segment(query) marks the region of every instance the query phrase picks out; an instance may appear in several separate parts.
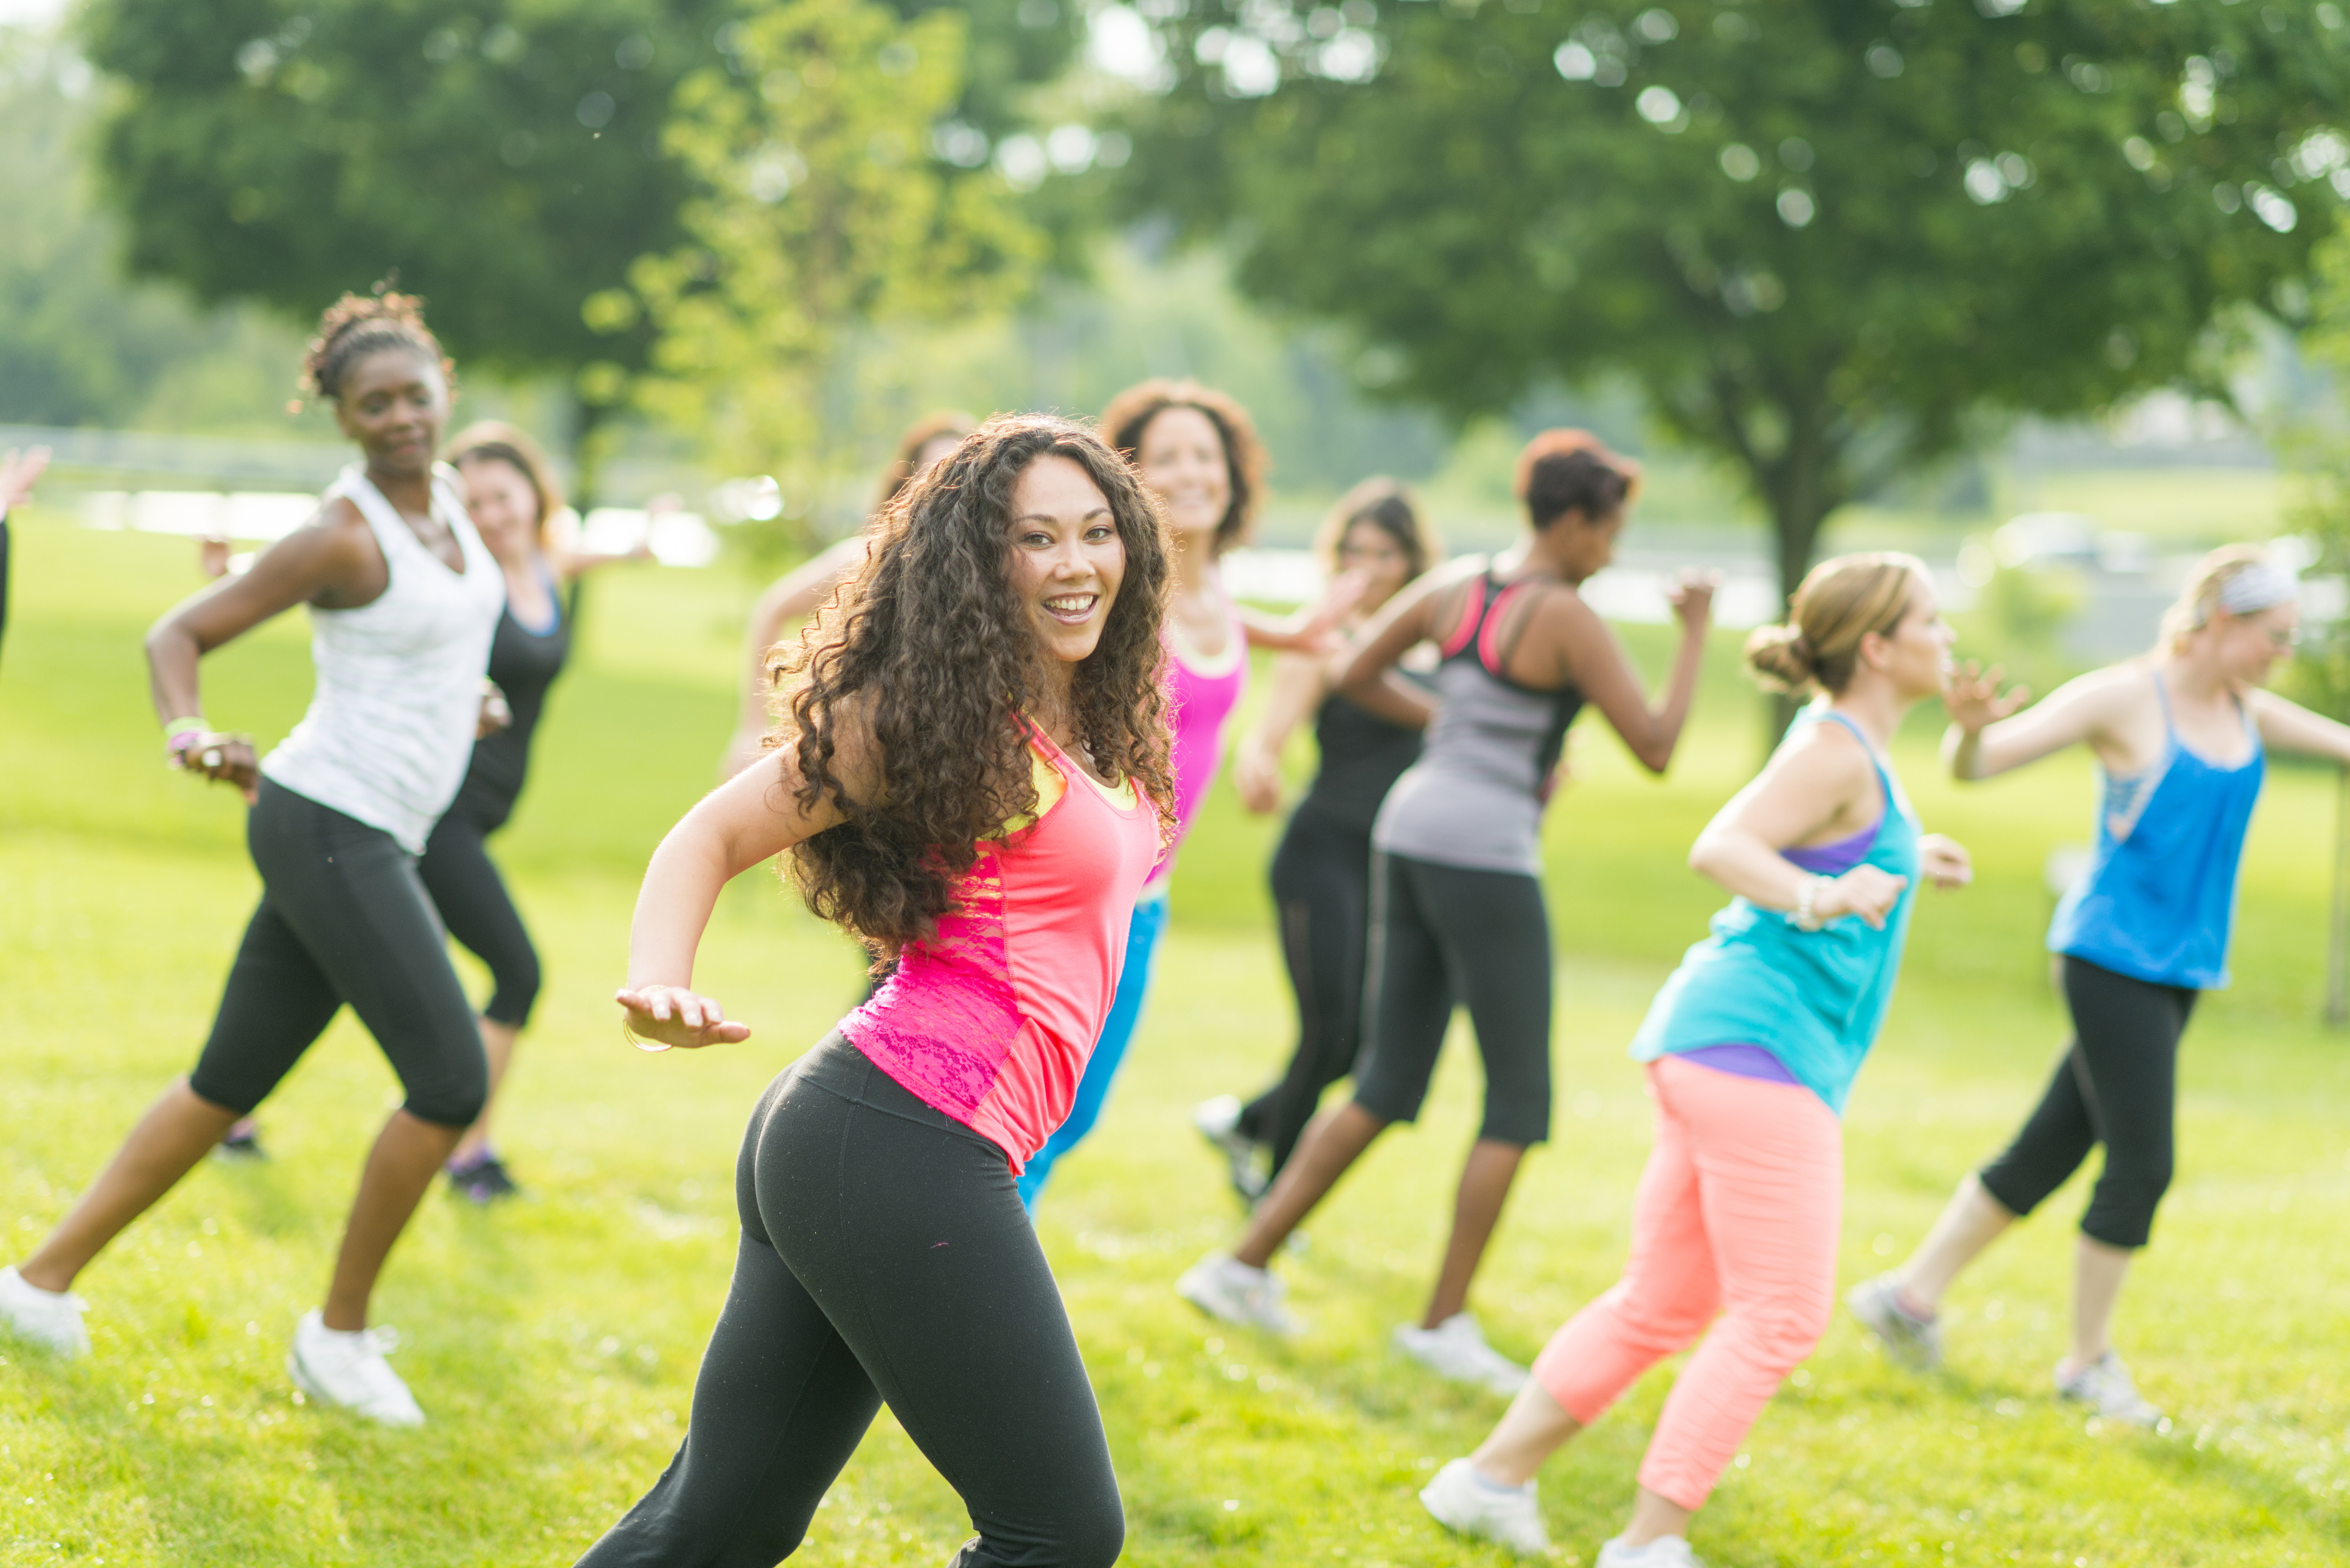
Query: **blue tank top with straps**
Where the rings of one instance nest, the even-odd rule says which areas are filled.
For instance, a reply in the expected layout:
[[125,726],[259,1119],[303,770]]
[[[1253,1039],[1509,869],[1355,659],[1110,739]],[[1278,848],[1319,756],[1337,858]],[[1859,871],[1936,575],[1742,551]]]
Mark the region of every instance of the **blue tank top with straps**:
[[1877,1037],[1894,989],[1919,877],[1918,821],[1894,774],[1851,720],[1831,709],[1814,707],[1797,716],[1797,726],[1834,722],[1849,731],[1869,753],[1885,805],[1866,849],[1856,860],[1908,880],[1881,929],[1872,929],[1856,916],[1841,917],[1810,932],[1797,927],[1791,914],[1764,909],[1739,896],[1711,919],[1710,937],[1690,948],[1653,1002],[1629,1052],[1641,1062],[1733,1044],[1760,1046],[1840,1116],[1857,1071]]
[[2234,767],[2216,765],[2180,742],[2160,671],[2153,677],[2165,723],[2165,753],[2153,766],[2133,776],[2106,777],[2090,868],[2060,901],[2046,940],[2048,949],[2143,981],[2199,990],[2222,988],[2230,982],[2227,961],[2242,844],[2264,779],[2264,756],[2252,716],[2242,714],[2251,754]]

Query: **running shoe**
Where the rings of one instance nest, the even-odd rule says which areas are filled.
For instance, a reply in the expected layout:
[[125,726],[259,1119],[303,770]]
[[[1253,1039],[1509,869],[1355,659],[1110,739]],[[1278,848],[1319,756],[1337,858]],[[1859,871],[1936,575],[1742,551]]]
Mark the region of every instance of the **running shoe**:
[[1463,1310],[1430,1330],[1409,1324],[1399,1325],[1392,1335],[1396,1349],[1429,1366],[1449,1380],[1482,1386],[1503,1397],[1513,1397],[1527,1383],[1528,1370],[1493,1350],[1486,1342],[1473,1315]]
[[2128,1369],[2115,1352],[2110,1351],[2066,1376],[2059,1366],[2055,1386],[2061,1398],[2092,1406],[2101,1417],[2154,1429],[2164,1420],[2163,1412],[2140,1394]]
[[1205,1313],[1225,1322],[1289,1336],[1304,1334],[1306,1325],[1284,1306],[1285,1283],[1268,1270],[1250,1267],[1224,1252],[1211,1252],[1187,1271],[1175,1284],[1177,1293]]
[[495,1153],[487,1153],[463,1166],[452,1165],[446,1169],[451,1183],[461,1194],[476,1204],[485,1205],[518,1195],[521,1189]]
[[89,1337],[81,1317],[88,1308],[83,1299],[68,1292],[51,1292],[31,1284],[14,1265],[0,1270],[0,1323],[19,1338],[68,1358],[83,1356],[90,1350]]
[[222,1139],[215,1151],[222,1159],[233,1161],[245,1160],[261,1161],[269,1158],[259,1139],[257,1120],[249,1116],[236,1121]]
[[362,1417],[391,1426],[416,1427],[423,1425],[426,1417],[403,1381],[386,1361],[386,1353],[397,1348],[398,1337],[394,1330],[381,1326],[350,1332],[334,1331],[324,1326],[320,1313],[314,1309],[300,1318],[286,1363],[289,1376],[306,1395],[323,1403],[348,1408]]
[[1682,1536],[1659,1536],[1637,1547],[1627,1545],[1619,1536],[1604,1542],[1595,1563],[1595,1568],[1706,1568]]
[[1883,1274],[1856,1284],[1843,1297],[1848,1310],[1893,1361],[1919,1371],[1930,1371],[1939,1367],[1943,1355],[1939,1320],[1918,1316],[1902,1304],[1898,1282],[1893,1274]]
[[1534,1480],[1513,1487],[1492,1481],[1478,1474],[1466,1458],[1447,1462],[1418,1496],[1430,1514],[1447,1528],[1461,1534],[1493,1541],[1524,1555],[1548,1555],[1552,1547],[1541,1519]]
[[1243,1105],[1234,1095],[1222,1095],[1200,1103],[1191,1112],[1194,1127],[1226,1159],[1230,1184],[1244,1201],[1253,1204],[1270,1185],[1258,1168],[1260,1146],[1238,1128]]

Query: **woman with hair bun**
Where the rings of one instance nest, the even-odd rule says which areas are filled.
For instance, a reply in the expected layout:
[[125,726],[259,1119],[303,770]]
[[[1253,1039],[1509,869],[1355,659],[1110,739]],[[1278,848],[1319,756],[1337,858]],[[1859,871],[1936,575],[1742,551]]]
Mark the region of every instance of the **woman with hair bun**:
[[[1298,1040],[1284,1075],[1245,1105],[1235,1096],[1218,1096],[1195,1109],[1195,1125],[1226,1158],[1233,1188],[1248,1202],[1261,1197],[1285,1165],[1326,1087],[1352,1073],[1357,1051],[1369,899],[1372,825],[1389,787],[1419,757],[1426,715],[1434,710],[1425,686],[1399,670],[1388,677],[1394,694],[1421,711],[1412,719],[1375,712],[1332,689],[1326,659],[1285,653],[1275,659],[1263,713],[1236,751],[1235,783],[1246,808],[1261,814],[1277,809],[1281,799],[1280,757],[1293,730],[1312,714],[1317,752],[1316,774],[1290,816],[1269,868],[1282,950],[1298,1010]],[[1360,595],[1338,628],[1349,635],[1440,557],[1440,546],[1410,493],[1392,479],[1375,477],[1355,486],[1331,509],[1314,544],[1327,577],[1359,582]]]
[[[434,463],[451,404],[448,366],[411,297],[346,296],[327,312],[307,353],[306,381],[363,454],[328,490],[315,518],[263,553],[248,572],[213,585],[163,616],[145,641],[169,764],[238,788],[251,807],[246,834],[264,892],[241,943],[211,1034],[192,1074],[167,1088],[63,1221],[19,1267],[0,1270],[0,1319],[20,1335],[72,1355],[89,1348],[72,1281],[120,1231],[160,1199],[282,1080],[344,1005],[353,1008],[390,1059],[406,1094],[369,1153],[324,1306],[304,1315],[295,1331],[287,1371],[309,1397],[391,1425],[418,1426],[425,1417],[383,1355],[388,1343],[366,1320],[379,1271],[438,1169],[483,1108],[489,1077],[481,1038],[415,861],[463,780],[484,710],[484,673],[505,594],[504,578],[471,523],[451,472]],[[287,738],[257,763],[249,738],[215,730],[201,714],[200,658],[299,603],[310,607],[317,685],[307,714]]]
[[1503,1421],[1472,1454],[1443,1467],[1420,1498],[1440,1523],[1534,1553],[1549,1550],[1533,1477],[1550,1454],[1604,1414],[1651,1366],[1703,1337],[1668,1396],[1642,1464],[1629,1524],[1599,1550],[1596,1568],[1693,1568],[1686,1531],[1784,1375],[1812,1351],[1832,1312],[1842,1192],[1841,1110],[1892,996],[1918,879],[1958,887],[1971,876],[1965,851],[1939,836],[1923,836],[1887,756],[1904,714],[1943,690],[1952,638],[1921,564],[1904,555],[1856,555],[1821,563],[1797,590],[1787,624],[1754,632],[1746,657],[1764,685],[1823,695],[1801,713],[1761,774],[1720,811],[1693,845],[1689,863],[1735,895],[1659,992],[1632,1044],[1655,1106],[1656,1141],[1635,1196],[1631,1254],[1621,1280],[1554,1334]]
[[978,1532],[955,1563],[1107,1568],[1123,1545],[1123,1511],[1099,1414],[1057,1290],[1015,1187],[1015,1176],[1066,1114],[1118,981],[1130,908],[1173,825],[1159,637],[1171,562],[1160,517],[1125,462],[1083,427],[1045,416],[993,419],[911,484],[876,521],[868,558],[795,652],[767,759],[715,789],[668,834],[650,863],[632,927],[624,1018],[653,1050],[742,1042],[750,1031],[692,988],[695,949],[724,883],[749,867],[787,854],[809,906],[898,964],[879,992],[771,1084],[753,1115],[736,1169],[742,1234],[733,1280],[701,1368],[684,1442],[654,1488],[581,1560],[584,1565],[775,1563],[789,1555],[885,1398],[915,1443],[963,1498]]
[[2225,985],[2241,852],[2271,748],[2350,764],[2350,730],[2261,688],[2300,638],[2293,575],[2262,546],[2235,544],[2205,556],[2165,618],[2156,650],[2073,680],[2028,710],[2023,691],[1997,691],[2001,670],[1967,667],[1952,683],[1943,757],[1957,779],[1982,780],[2084,743],[2104,776],[2090,868],[2060,902],[2047,938],[2074,1028],[2039,1104],[2004,1152],[1962,1180],[1934,1227],[1905,1264],[1849,1292],[1846,1304],[1896,1361],[1929,1369],[1940,1362],[1938,1304],[1960,1272],[1995,1239],[2055,1191],[2101,1142],[2106,1151],[2076,1241],[2071,1349],[2054,1370],[2057,1393],[2112,1418],[2150,1427],[2163,1420],[2111,1346],[2110,1325],[2125,1279],[2173,1175],[2178,1046],[2199,993]]
[[1526,1371],[1489,1346],[1467,1304],[1470,1287],[1526,1148],[1547,1138],[1551,1104],[1552,954],[1541,882],[1540,823],[1568,727],[1586,701],[1599,708],[1643,765],[1660,773],[1671,759],[1694,695],[1710,611],[1711,581],[1683,578],[1670,593],[1682,634],[1663,697],[1652,705],[1627,655],[1577,588],[1610,561],[1638,483],[1638,468],[1578,430],[1538,435],[1520,455],[1516,483],[1532,531],[1513,550],[1427,575],[1371,619],[1337,670],[1336,688],[1355,702],[1406,720],[1419,710],[1388,685],[1387,675],[1412,647],[1432,640],[1443,656],[1433,679],[1439,705],[1420,758],[1389,790],[1376,819],[1364,1035],[1352,1101],[1316,1116],[1232,1253],[1211,1252],[1178,1281],[1177,1291],[1211,1315],[1284,1333],[1297,1332],[1269,1265],[1279,1246],[1388,1126],[1417,1118],[1456,1004],[1468,1006],[1487,1076],[1483,1122],[1462,1171],[1446,1255],[1422,1320],[1396,1329],[1396,1346],[1450,1378],[1510,1393],[1523,1384]]

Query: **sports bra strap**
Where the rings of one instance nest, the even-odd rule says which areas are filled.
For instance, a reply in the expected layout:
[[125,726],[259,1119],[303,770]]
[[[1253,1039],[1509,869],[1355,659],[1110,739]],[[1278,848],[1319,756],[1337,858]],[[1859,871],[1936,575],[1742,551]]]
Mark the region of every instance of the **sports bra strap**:
[[1816,709],[1820,721],[1834,722],[1850,732],[1867,755],[1877,774],[1884,798],[1884,808],[1888,814],[1893,810],[1896,797],[1896,786],[1888,767],[1874,745],[1853,720],[1832,708]]
[[1454,657],[1471,644],[1483,622],[1488,589],[1492,582],[1491,573],[1482,574],[1470,585],[1470,592],[1464,602],[1461,615],[1454,629],[1439,647],[1442,657],[1448,659]]

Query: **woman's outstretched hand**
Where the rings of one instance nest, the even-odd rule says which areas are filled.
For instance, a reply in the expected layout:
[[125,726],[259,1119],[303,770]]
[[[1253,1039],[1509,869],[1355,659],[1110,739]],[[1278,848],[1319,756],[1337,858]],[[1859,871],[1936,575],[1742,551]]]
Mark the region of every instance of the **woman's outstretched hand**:
[[1823,923],[1846,915],[1856,916],[1873,929],[1882,929],[1888,914],[1909,880],[1864,863],[1832,879],[1817,893],[1813,909],[1814,918]]
[[678,1047],[695,1049],[720,1044],[738,1043],[751,1036],[748,1024],[726,1020],[720,1002],[682,987],[651,983],[639,989],[620,988],[615,997],[624,1012],[624,1028],[633,1036],[658,1043],[659,1048]]
[[1997,664],[1985,669],[1977,661],[1970,660],[1952,670],[1942,700],[1950,718],[1960,730],[1971,735],[2019,711],[2030,701],[2029,689],[2019,684],[2002,694],[1997,689],[2005,671]]
[[1677,574],[1666,588],[1666,595],[1669,609],[1686,630],[1703,629],[1710,622],[1712,599],[1721,581],[1721,573],[1709,570],[1685,570]]
[[1923,836],[1918,842],[1921,875],[1937,888],[1948,890],[1968,886],[1972,878],[1970,857],[1963,846],[1946,836],[1937,834]]

